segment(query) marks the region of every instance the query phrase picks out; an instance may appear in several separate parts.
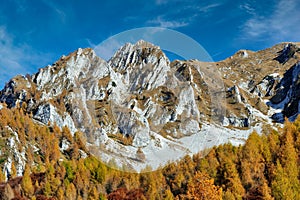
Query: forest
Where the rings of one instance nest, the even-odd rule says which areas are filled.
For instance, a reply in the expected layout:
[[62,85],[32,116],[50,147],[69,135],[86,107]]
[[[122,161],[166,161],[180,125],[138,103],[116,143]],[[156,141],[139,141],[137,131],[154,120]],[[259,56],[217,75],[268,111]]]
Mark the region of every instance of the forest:
[[[205,154],[201,153],[191,156],[186,156],[181,160],[151,172],[131,173],[118,170],[109,167],[92,155],[88,153],[84,157],[82,152],[88,152],[85,140],[82,133],[77,132],[73,137],[66,126],[62,130],[57,126],[46,126],[33,120],[31,114],[26,114],[21,107],[9,109],[4,107],[0,111],[0,183],[0,199],[36,199],[47,200],[58,199],[79,200],[106,199],[110,200],[127,199],[151,199],[164,200],[178,199],[203,200],[208,199],[212,200],[253,199],[269,200],[274,199],[300,199],[300,118],[293,122],[286,121],[283,128],[276,130],[265,127],[262,134],[254,132],[248,138],[244,145],[238,146],[226,144],[207,150]],[[16,152],[25,152],[26,162],[23,176],[17,176],[17,166]],[[6,180],[4,165],[8,158],[13,158],[8,181]],[[9,142],[12,137],[18,138],[16,145],[17,149],[11,149]],[[69,145],[68,149],[61,151],[62,141],[68,141]]]

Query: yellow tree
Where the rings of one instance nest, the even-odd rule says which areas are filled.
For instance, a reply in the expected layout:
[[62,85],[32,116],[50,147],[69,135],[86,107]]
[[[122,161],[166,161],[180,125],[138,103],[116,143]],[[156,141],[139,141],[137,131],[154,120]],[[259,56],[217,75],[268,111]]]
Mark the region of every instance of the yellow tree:
[[11,178],[15,178],[17,176],[17,172],[14,162],[14,160],[11,165],[11,173],[10,171]]
[[188,186],[187,198],[189,199],[198,200],[221,200],[222,198],[222,189],[217,186],[214,185],[214,180],[210,178],[207,174],[200,172],[196,172],[195,176],[192,179],[189,183]]
[[238,149],[230,144],[226,144],[219,146],[216,150],[216,156],[220,163],[218,168],[214,169],[219,173],[215,179],[216,183],[218,183],[218,185],[222,185],[223,188],[225,193],[225,197],[229,195],[234,197],[234,199],[241,199],[244,194],[245,194],[245,190],[240,179],[238,170],[236,164],[238,157],[237,155]]
[[57,195],[58,200],[64,200],[65,199],[64,192],[63,188],[61,187],[60,187],[57,192],[56,197]]
[[67,198],[65,199],[74,200],[75,200],[77,195],[76,194],[76,189],[73,183],[72,183],[68,184],[68,185],[66,189],[66,196]]
[[241,163],[242,177],[241,175],[243,185],[244,185],[246,189],[250,189],[251,187],[255,187],[259,185],[262,185],[264,180],[264,173],[265,167],[264,158],[262,154],[263,150],[264,149],[262,140],[260,136],[255,132],[253,132],[249,137],[242,149]]
[[5,174],[4,174],[2,169],[0,166],[0,183],[3,182],[7,181],[6,180]]
[[90,191],[88,196],[88,200],[100,199],[99,198],[99,192],[96,187],[97,186],[93,186]]
[[282,145],[279,154],[279,158],[280,158],[277,162],[276,170],[275,173],[275,177],[272,183],[272,192],[276,199],[300,199],[300,193],[299,195],[300,187],[300,183],[298,177],[299,177],[298,160],[298,155],[296,150],[294,146],[294,136],[296,129],[294,125],[288,122],[287,122],[285,126],[285,130],[282,139]]
[[24,191],[26,195],[26,196],[31,197],[33,195],[34,191],[34,189],[30,175],[30,170],[29,166],[26,165],[21,184],[22,188]]

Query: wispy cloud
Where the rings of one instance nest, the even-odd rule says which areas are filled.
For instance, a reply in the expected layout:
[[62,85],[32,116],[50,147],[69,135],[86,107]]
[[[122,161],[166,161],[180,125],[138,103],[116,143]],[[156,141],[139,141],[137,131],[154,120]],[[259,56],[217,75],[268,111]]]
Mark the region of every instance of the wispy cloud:
[[300,2],[297,0],[280,0],[276,5],[270,15],[266,16],[267,15],[260,15],[259,13],[255,13],[249,6],[243,7],[249,12],[253,14],[251,18],[246,21],[242,27],[243,39],[271,40],[272,43],[276,42],[289,41],[300,41],[300,34],[299,36],[300,28],[299,24],[300,22],[300,14],[299,16]]
[[46,0],[42,0],[43,3],[51,9],[53,10],[56,15],[60,18],[62,22],[65,22],[67,14],[66,16],[66,13],[62,10],[64,9],[62,9],[52,1]]
[[[42,63],[40,64],[46,63],[49,59],[47,55],[33,51],[28,45],[24,44],[15,44],[13,39],[13,35],[8,33],[5,26],[0,26],[0,71],[1,69],[0,78],[0,87],[2,87],[9,79],[18,74],[22,74],[31,73],[35,70],[34,68],[37,63]],[[42,67],[44,66],[39,66]]]
[[[173,9],[168,12],[166,12],[163,14],[159,15],[155,18],[147,21],[147,24],[164,28],[169,28],[174,29],[187,26],[194,22],[197,17],[201,15],[202,17],[204,16],[208,16],[215,11],[216,8],[224,4],[219,2],[217,3],[205,4],[197,6],[188,5],[178,6],[175,10]],[[171,2],[173,1],[167,0],[157,0],[156,3],[157,5],[166,4]]]
[[221,3],[212,3],[214,4],[210,4],[203,6],[199,7],[198,10],[203,13],[207,13],[208,12],[213,11],[213,9],[222,5]]
[[189,25],[189,23],[184,21],[168,20],[164,19],[162,16],[158,16],[158,17],[152,20],[149,20],[147,23],[150,25],[156,26],[164,28],[176,28],[183,27]]
[[255,15],[256,14],[255,9],[256,8],[253,8],[249,3],[245,3],[243,4],[242,4],[239,6],[240,8],[241,9],[248,13],[248,14]]

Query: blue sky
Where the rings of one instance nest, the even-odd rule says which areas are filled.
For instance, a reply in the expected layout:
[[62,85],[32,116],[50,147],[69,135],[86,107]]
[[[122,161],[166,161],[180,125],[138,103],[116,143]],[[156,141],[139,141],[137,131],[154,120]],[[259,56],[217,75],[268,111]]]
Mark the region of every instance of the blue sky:
[[164,0],[155,0],[139,1],[133,0],[125,1],[107,0],[109,1],[85,0],[1,0],[0,13],[0,87],[12,77],[17,74],[35,73],[37,69],[53,63],[62,55],[66,55],[78,48],[93,47],[110,37],[123,31],[143,27],[158,27],[167,28],[178,31],[192,38],[202,45],[215,61],[228,57],[238,50],[243,49],[257,50],[269,47],[282,41],[300,41],[300,0],[250,0],[246,1],[236,0],[214,0],[208,1],[192,0],[186,1]]

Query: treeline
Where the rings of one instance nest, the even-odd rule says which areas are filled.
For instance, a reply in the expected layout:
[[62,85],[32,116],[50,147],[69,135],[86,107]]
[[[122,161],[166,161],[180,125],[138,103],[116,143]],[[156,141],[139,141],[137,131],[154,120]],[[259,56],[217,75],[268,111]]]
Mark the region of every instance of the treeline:
[[[62,131],[57,127],[44,126],[34,122],[29,114],[25,114],[21,109],[9,109],[3,108],[0,112],[1,149],[0,166],[3,170],[3,165],[9,156],[13,156],[7,145],[8,139],[13,136],[10,128],[17,132],[20,142],[18,151],[26,151],[27,162],[23,177],[16,177],[15,169],[11,169],[10,181],[0,184],[0,199],[74,199],[107,199],[111,200],[124,199],[248,199],[300,199],[300,184],[299,180],[300,160],[300,120],[298,119],[293,123],[287,122],[284,128],[278,132],[271,130],[265,130],[261,136],[256,133],[252,133],[244,145],[237,147],[227,144],[213,148],[204,158],[200,153],[192,157],[186,156],[180,162],[172,163],[161,169],[146,173],[127,173],[110,168],[91,155],[82,156],[82,152],[87,152],[84,139],[81,133],[76,133],[73,138],[66,126]],[[60,148],[62,141],[68,141],[69,148],[61,152]],[[3,172],[0,176],[4,180]]]

